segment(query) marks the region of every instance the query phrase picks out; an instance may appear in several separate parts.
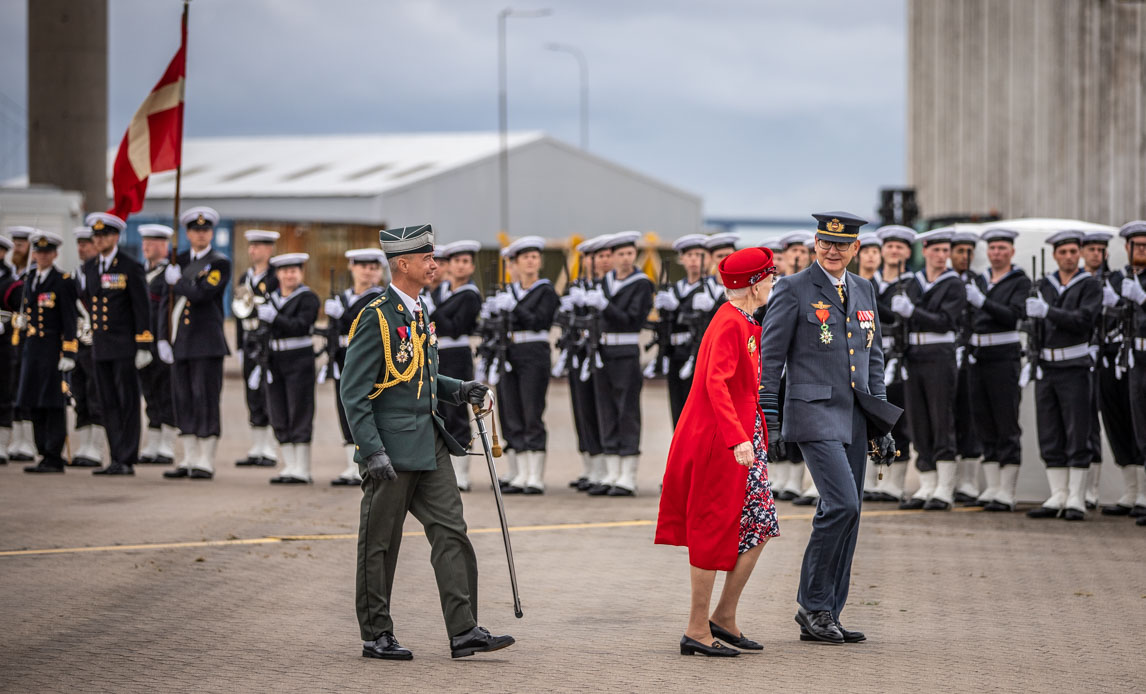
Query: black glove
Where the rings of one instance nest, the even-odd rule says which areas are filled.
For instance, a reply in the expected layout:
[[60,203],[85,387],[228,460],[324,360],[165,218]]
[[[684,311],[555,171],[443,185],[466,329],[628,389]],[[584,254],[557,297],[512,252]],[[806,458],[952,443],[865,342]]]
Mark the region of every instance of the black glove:
[[780,461],[786,459],[786,446],[781,436],[781,431],[778,419],[772,416],[766,416],[765,420],[768,436],[768,460],[772,462]]
[[474,405],[483,405],[486,396],[490,389],[487,385],[476,381],[468,381],[462,383],[459,389],[459,398],[464,402]]
[[871,445],[869,456],[872,462],[877,465],[890,465],[895,459],[897,454],[895,441],[891,434],[886,434],[870,441]]
[[363,462],[367,469],[367,473],[372,479],[383,481],[396,479],[397,476],[389,457],[384,449],[380,449]]

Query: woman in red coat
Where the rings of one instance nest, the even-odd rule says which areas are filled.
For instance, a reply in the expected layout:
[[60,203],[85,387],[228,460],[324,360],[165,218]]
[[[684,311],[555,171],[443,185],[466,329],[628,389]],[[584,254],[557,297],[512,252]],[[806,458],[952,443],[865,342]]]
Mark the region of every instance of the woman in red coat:
[[[679,645],[683,655],[736,656],[740,651],[721,644],[718,639],[738,648],[761,650],[763,646],[744,637],[735,623],[738,600],[765,543],[778,533],[774,502],[768,480],[766,462],[767,436],[758,407],[760,325],[751,314],[767,302],[776,270],[770,250],[750,247],[729,255],[718,265],[729,301],[719,308],[704,335],[699,349],[693,385],[674,434],[665,471],[655,543],[689,547],[692,596],[689,624]],[[717,570],[728,572],[721,597],[710,618],[709,607]]]

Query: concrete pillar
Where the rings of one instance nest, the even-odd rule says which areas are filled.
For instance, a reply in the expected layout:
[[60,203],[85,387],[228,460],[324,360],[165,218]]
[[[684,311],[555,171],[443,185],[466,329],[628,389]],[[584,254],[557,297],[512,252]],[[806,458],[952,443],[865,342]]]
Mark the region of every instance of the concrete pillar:
[[32,184],[48,184],[84,193],[86,210],[103,210],[107,207],[108,21],[106,0],[28,0],[28,143],[29,179]]

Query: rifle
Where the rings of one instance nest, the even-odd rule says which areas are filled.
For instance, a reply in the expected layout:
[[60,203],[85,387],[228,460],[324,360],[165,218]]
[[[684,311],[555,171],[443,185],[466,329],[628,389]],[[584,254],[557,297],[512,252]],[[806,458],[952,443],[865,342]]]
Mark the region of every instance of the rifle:
[[[1134,366],[1132,353],[1134,340],[1137,333],[1137,309],[1128,299],[1120,298],[1117,318],[1119,325],[1119,330],[1122,336],[1122,342],[1116,360],[1116,375],[1120,376],[1129,372],[1130,368]],[[1128,264],[1125,269],[1125,276],[1136,280],[1141,269]]]
[[[564,311],[558,308],[553,322],[560,330],[560,334],[556,343],[556,347],[559,351],[559,356],[551,371],[551,377],[560,378],[566,374],[570,356],[570,351],[576,343],[576,334],[574,330],[574,316],[572,311]],[[569,271],[567,262],[563,262],[562,271],[565,277],[569,280],[564,290],[563,296],[568,296],[572,287],[578,284],[581,280],[572,277]]]
[[[891,326],[892,348],[885,353],[885,385],[899,384],[906,380],[906,371],[903,363],[909,342],[909,327],[907,319],[897,315],[895,321]],[[906,296],[906,259],[900,263],[896,291],[896,296]]]
[[[1041,372],[1040,362],[1043,337],[1043,326],[1042,321],[1028,317],[1024,323],[1024,328],[1028,336],[1026,347],[1026,363],[1020,376],[1020,387],[1025,386],[1032,378],[1037,380]],[[1038,298],[1040,295],[1037,278],[1036,258],[1032,255],[1032,283],[1029,298]],[[1042,255],[1044,273],[1045,275],[1045,248]]]
[[[321,384],[329,378],[337,380],[340,376],[337,360],[337,354],[340,347],[340,321],[328,316],[327,321],[327,326],[323,334],[325,342],[323,351],[327,357],[327,361],[316,381]],[[339,300],[340,296],[335,287],[335,270],[332,266],[329,271],[329,283],[331,299]]]
[[[579,338],[577,343],[578,353],[583,355],[580,361],[580,370],[579,377],[582,382],[588,381],[592,371],[603,368],[603,362],[599,353],[599,346],[601,335],[600,315],[597,310],[582,306],[580,315],[575,315],[574,324],[578,329]],[[586,289],[594,289],[599,285],[599,281],[595,278],[595,264],[591,257]]]
[[[647,322],[645,327],[654,330],[654,338],[644,346],[644,351],[649,351],[655,347],[657,350],[655,358],[644,371],[644,376],[649,379],[658,376],[667,375],[672,347],[672,330],[678,310],[658,310],[658,320],[654,322]],[[659,275],[658,291],[671,291],[672,286],[668,279],[668,262],[662,262]]]

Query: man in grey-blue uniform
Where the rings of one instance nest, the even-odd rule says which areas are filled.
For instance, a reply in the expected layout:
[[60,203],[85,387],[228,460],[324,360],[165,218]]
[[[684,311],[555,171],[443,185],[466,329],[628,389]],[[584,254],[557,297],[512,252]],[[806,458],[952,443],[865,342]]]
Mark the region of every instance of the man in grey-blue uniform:
[[[880,450],[880,462],[889,464],[894,457],[894,444],[888,432],[902,411],[886,401],[876,292],[871,282],[845,270],[859,249],[858,231],[867,221],[842,211],[813,215],[818,221],[815,245],[816,261],[803,271],[784,278],[773,291],[763,325],[760,404],[768,426],[770,453],[782,457],[785,441],[798,444],[820,496],[802,566],[796,620],[802,626],[801,639],[837,643],[864,641],[864,634],[842,628],[839,619],[848,594],[851,563],[858,533],[861,498],[869,440]],[[779,388],[786,363],[787,383],[782,432],[779,426]]]

